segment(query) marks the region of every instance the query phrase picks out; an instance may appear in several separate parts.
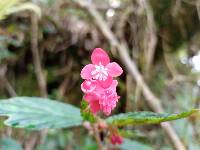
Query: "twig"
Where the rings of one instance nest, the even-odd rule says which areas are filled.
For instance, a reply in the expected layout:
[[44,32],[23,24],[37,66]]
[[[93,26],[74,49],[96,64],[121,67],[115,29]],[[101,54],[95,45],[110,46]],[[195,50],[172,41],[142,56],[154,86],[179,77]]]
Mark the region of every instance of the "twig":
[[130,76],[132,75],[127,74],[126,77],[126,112],[128,112],[133,111],[133,107],[134,108],[132,96],[133,96],[133,90],[134,86],[132,77]]
[[139,87],[137,83],[136,85],[135,92],[135,110],[138,110],[141,104],[141,103],[140,99],[142,94],[142,90],[140,86]]
[[196,7],[199,20],[200,22],[200,1],[198,0],[196,2]]
[[34,13],[32,13],[31,16],[31,35],[32,33],[31,38],[31,48],[33,57],[33,61],[36,75],[38,82],[41,94],[43,97],[47,97],[48,94],[47,93],[46,80],[44,75],[43,72],[40,59],[38,47],[38,18],[36,14]]
[[[133,84],[133,82],[132,75],[131,77],[128,73],[126,80],[126,84],[127,88],[126,89],[127,94],[126,98],[127,96],[126,103],[126,111],[129,111],[135,109],[133,110],[137,110],[138,107],[141,101],[139,101],[139,100],[141,96],[141,87],[140,87],[136,84],[135,86]],[[124,34],[124,31],[125,25],[128,20],[131,13],[133,13],[136,8],[134,8],[134,7],[130,5],[131,6],[127,7],[124,13],[122,13],[121,17],[117,26],[117,33],[115,33],[119,36],[119,40],[123,42],[123,43],[127,42],[125,40]],[[133,89],[133,85],[135,90],[135,101],[134,99],[135,105],[131,104],[133,103],[129,96],[134,90]],[[136,54],[135,53],[135,50],[137,49],[133,48],[132,53]],[[134,58],[134,55],[131,56]],[[131,87],[132,86],[131,90],[129,87]],[[134,109],[133,107],[134,105]]]
[[35,146],[36,142],[37,144],[38,135],[39,137],[38,133],[34,133],[31,137],[24,145],[24,149],[27,150],[33,150]]
[[0,76],[0,77],[3,82],[6,89],[11,97],[13,97],[17,96],[16,92],[10,83],[5,76]]
[[[6,90],[7,90],[11,97],[17,96],[17,95],[14,89],[8,80],[7,81],[6,75],[7,69],[7,65],[0,65],[0,82],[2,80],[4,86]],[[12,128],[10,127],[6,127],[6,135],[7,137],[11,137],[12,135]]]
[[[118,22],[120,22],[117,25],[116,36],[118,36],[120,41],[121,41],[125,42],[124,31],[125,26],[127,21],[128,21],[130,14],[134,12],[133,10],[134,10],[133,6],[131,5],[128,7],[127,7],[125,11],[121,14]],[[134,107],[132,106],[134,106],[133,101],[131,97],[134,90],[134,83],[132,78],[131,75],[127,74],[126,77],[126,102],[125,107],[126,105],[126,110],[127,112],[132,111],[133,111]]]
[[145,44],[144,42],[145,47],[146,53],[145,52],[146,60],[145,72],[145,76],[148,80],[150,73],[151,68],[153,61],[154,55],[157,42],[156,29],[155,21],[154,20],[154,16],[151,5],[150,6],[149,1],[143,0],[138,0],[139,5],[143,8],[146,13],[147,20],[146,35]]
[[[163,112],[163,109],[160,103],[160,101],[152,92],[143,79],[142,75],[139,72],[134,61],[132,60],[131,59],[128,53],[126,45],[123,42],[121,45],[110,29],[105,21],[100,14],[93,6],[90,2],[90,5],[83,1],[75,1],[78,3],[82,6],[86,8],[89,12],[95,19],[96,23],[105,36],[109,41],[112,46],[117,48],[120,55],[121,59],[124,63],[127,69],[132,76],[136,81],[138,85],[142,88],[143,95],[145,96],[147,102],[151,107],[154,111],[159,113]],[[173,143],[175,148],[178,150],[185,150],[185,148],[183,144],[169,122],[165,122],[167,123],[162,123],[161,126],[170,138],[171,142]]]
[[65,75],[63,82],[59,85],[58,92],[58,99],[63,99],[64,96],[67,88],[69,85],[70,82],[71,84],[71,80],[70,80],[68,75]]
[[69,60],[66,66],[58,71],[56,73],[55,71],[55,76],[63,75],[65,76],[64,79],[60,85],[59,84],[58,91],[58,99],[62,99],[63,98],[66,91],[67,87],[69,87],[69,82],[71,86],[72,85],[71,82],[71,80],[69,78],[69,74],[72,69],[73,65],[73,61],[71,60]]
[[[36,75],[38,83],[42,97],[48,97],[46,82],[46,80],[43,71],[40,58],[38,46],[38,17],[34,12],[32,13],[31,14],[31,47],[33,58],[33,62]],[[45,130],[40,133],[40,139],[38,134],[37,136],[36,134],[37,138],[32,140],[31,144],[32,144],[31,148],[34,147],[34,146],[39,139],[40,142],[44,141],[45,138],[48,132],[48,130]]]
[[[4,83],[6,89],[12,98],[13,97],[17,96],[17,95],[14,89],[10,83],[5,76],[3,76],[1,77]],[[13,131],[11,127],[6,127],[6,136],[11,137],[12,135],[12,131]]]
[[17,94],[16,92],[10,83],[5,76],[4,79],[5,86],[10,95],[10,96],[14,97],[18,95]]

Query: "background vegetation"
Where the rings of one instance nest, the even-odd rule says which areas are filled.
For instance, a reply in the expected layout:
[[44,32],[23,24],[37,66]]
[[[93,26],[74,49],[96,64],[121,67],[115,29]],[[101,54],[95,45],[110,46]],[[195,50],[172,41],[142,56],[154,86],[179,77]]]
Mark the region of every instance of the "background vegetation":
[[[36,96],[47,97],[69,103],[80,107],[82,96],[80,85],[82,81],[80,77],[80,70],[85,64],[89,63],[91,50],[96,47],[100,47],[108,51],[114,61],[118,62],[125,70],[128,68],[118,53],[117,48],[101,29],[102,25],[98,21],[98,15],[92,13],[96,11],[105,19],[106,26],[110,28],[118,42],[127,47],[130,56],[137,66],[145,81],[154,94],[160,98],[160,102],[165,112],[178,112],[194,108],[199,108],[200,102],[200,0],[100,0],[87,1],[90,5],[89,7],[82,4],[81,1],[65,0],[36,0],[28,1],[4,0],[0,2],[0,48],[0,99],[16,96]],[[42,134],[40,132],[17,129],[11,129],[4,126],[1,119],[0,126],[0,142],[2,149],[9,150],[16,149],[35,150],[65,150],[78,149],[91,150],[97,148],[94,140],[90,137],[85,129],[78,128],[71,130],[49,130],[48,133]],[[143,110],[156,110],[145,100],[149,98],[144,95],[141,88],[129,72],[125,71],[121,78],[118,90],[121,98],[117,108],[112,114],[123,112]],[[169,150],[173,149],[170,139],[166,137],[166,134],[159,125],[140,126],[127,128],[129,132],[123,134],[132,138],[135,142],[134,147],[140,146],[140,149],[150,149]],[[200,150],[200,125],[199,116],[181,120],[173,121],[172,125],[176,132],[187,149],[192,150]]]

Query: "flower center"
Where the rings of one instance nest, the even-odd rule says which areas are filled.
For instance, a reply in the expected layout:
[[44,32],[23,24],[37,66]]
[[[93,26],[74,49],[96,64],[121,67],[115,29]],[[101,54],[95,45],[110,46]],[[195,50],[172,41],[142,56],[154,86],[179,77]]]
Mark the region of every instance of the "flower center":
[[108,69],[100,63],[98,64],[100,65],[95,65],[95,70],[92,71],[91,74],[93,76],[93,80],[94,79],[98,80],[103,81],[101,80],[105,81],[107,79],[108,75],[107,71]]

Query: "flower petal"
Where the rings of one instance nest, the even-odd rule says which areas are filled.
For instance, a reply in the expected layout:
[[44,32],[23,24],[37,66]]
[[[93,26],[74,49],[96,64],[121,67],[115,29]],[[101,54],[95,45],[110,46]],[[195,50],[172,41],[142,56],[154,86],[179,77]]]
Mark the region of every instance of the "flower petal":
[[103,49],[99,48],[95,48],[92,53],[91,58],[92,63],[98,65],[100,64],[98,63],[100,63],[105,66],[110,62],[110,59],[108,55]]
[[111,107],[107,106],[104,106],[102,110],[105,115],[108,116],[110,115],[112,110]]
[[82,79],[91,79],[92,77],[91,73],[95,68],[93,64],[89,64],[87,65],[81,70],[81,74],[80,74]]
[[103,81],[98,81],[99,85],[103,88],[105,89],[109,87],[112,83],[113,79],[111,76],[110,77],[109,75],[105,81],[101,80]]
[[85,94],[83,97],[84,100],[90,103],[90,102],[95,101],[97,100],[97,96],[93,94]]
[[81,85],[81,90],[85,93],[89,93],[93,92],[96,87],[96,81],[94,80],[85,80]]
[[113,63],[109,63],[106,67],[108,70],[108,74],[113,77],[115,77],[120,76],[123,72],[122,68],[115,62],[111,62]]
[[117,80],[113,80],[113,81],[110,87],[113,91],[116,91],[116,88],[118,84],[118,81]]
[[98,101],[97,100],[95,101],[91,101],[90,104],[90,108],[93,114],[98,113],[96,112],[100,111],[100,106]]

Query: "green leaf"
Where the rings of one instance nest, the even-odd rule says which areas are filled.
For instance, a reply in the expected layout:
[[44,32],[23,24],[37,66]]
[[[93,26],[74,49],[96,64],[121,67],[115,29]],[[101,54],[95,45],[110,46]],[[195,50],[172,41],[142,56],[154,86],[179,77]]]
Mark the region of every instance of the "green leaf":
[[33,3],[28,2],[24,3],[22,3],[22,0],[0,0],[0,20],[4,19],[7,15],[14,13],[16,13],[20,11],[29,10],[33,12],[39,17],[41,17],[41,11],[40,7]]
[[123,139],[123,143],[124,144],[120,145],[120,149],[125,150],[135,149],[136,150],[154,150],[151,146],[141,143],[140,142],[127,139]]
[[3,150],[23,150],[22,146],[20,145],[22,144],[20,144],[16,141],[14,139],[8,138],[4,138],[0,140],[0,149]]
[[25,2],[27,3],[23,3],[17,6],[13,7],[12,8],[8,10],[8,14],[15,13],[21,11],[28,10],[33,11],[40,19],[42,14],[40,7],[34,4],[35,3]]
[[147,111],[139,112],[133,112],[125,113],[113,116],[108,118],[107,121],[107,122],[112,124],[121,126],[125,125],[129,125],[146,124],[154,124],[163,122],[168,121],[175,120],[187,117],[199,111],[198,109],[194,109],[189,111],[188,111],[180,113],[181,114],[170,114],[166,113],[160,114],[152,112],[145,112]]
[[87,111],[88,105],[88,103],[84,100],[82,100],[81,105],[81,115],[83,118],[83,120],[88,121],[92,123],[96,122],[96,120],[94,116],[90,110],[88,109]]
[[80,114],[80,109],[77,108],[69,104],[66,104],[59,102],[43,98],[33,97],[14,97],[16,98],[12,98],[5,100],[0,100],[0,116],[8,116],[8,118],[4,123],[9,126],[20,128],[25,128],[39,130],[39,129],[52,128],[60,128],[77,126],[81,124],[82,122],[82,118]]
[[4,19],[7,14],[8,16],[8,10],[9,10],[13,7],[20,3],[20,1],[18,0],[13,0],[5,1],[7,0],[2,1],[2,0],[0,2],[0,20]]

